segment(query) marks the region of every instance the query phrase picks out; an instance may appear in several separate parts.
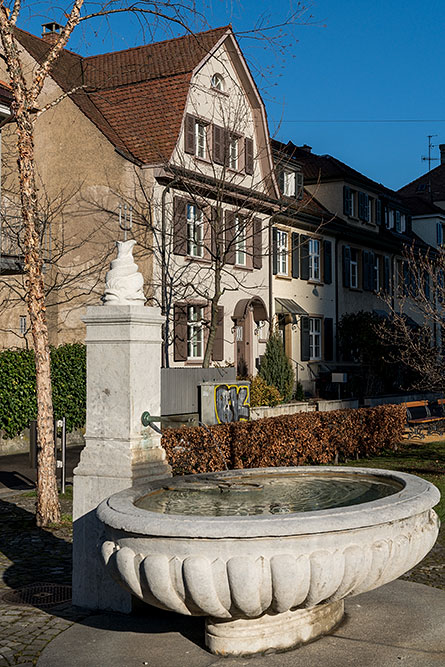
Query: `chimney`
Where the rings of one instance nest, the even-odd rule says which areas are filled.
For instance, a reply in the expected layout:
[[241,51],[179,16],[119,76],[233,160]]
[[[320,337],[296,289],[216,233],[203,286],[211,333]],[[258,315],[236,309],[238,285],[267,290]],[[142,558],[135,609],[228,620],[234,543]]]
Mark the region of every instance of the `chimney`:
[[440,155],[440,164],[445,164],[445,144],[441,144],[439,145]]
[[61,25],[53,21],[48,23],[42,24],[42,33],[41,38],[46,42],[52,44],[56,42],[60,35],[62,29]]
[[301,146],[300,145],[300,149],[305,151],[309,153],[311,153],[312,147],[306,144],[305,144]]

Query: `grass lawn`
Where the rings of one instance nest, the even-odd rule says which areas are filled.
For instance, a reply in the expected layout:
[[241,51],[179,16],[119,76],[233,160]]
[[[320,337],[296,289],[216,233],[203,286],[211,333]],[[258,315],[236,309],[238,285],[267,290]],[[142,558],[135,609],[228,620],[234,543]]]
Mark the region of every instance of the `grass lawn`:
[[368,459],[362,459],[343,464],[349,466],[381,468],[399,471],[417,475],[434,484],[439,490],[442,497],[435,509],[442,523],[441,530],[436,545],[423,561],[411,571],[401,578],[437,587],[445,590],[445,440],[432,442],[401,442],[398,451],[388,451],[379,456]]

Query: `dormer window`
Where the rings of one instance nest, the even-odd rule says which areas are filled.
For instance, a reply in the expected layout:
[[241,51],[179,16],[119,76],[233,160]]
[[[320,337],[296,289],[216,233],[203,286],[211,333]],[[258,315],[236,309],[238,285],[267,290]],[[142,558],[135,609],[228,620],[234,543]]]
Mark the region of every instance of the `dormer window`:
[[224,80],[221,74],[217,73],[216,73],[212,76],[211,81],[211,88],[212,88],[221,92],[224,90]]
[[287,197],[294,197],[298,199],[301,199],[303,195],[303,174],[301,172],[286,168],[281,170],[280,175],[280,189],[283,195]]

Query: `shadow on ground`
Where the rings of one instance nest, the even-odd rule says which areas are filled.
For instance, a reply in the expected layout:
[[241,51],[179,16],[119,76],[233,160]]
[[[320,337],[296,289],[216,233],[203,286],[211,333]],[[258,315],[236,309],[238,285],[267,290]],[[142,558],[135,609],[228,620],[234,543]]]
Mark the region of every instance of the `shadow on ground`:
[[[0,499],[0,563],[2,582],[0,589],[0,603],[5,603],[1,597],[5,594],[35,583],[50,583],[60,585],[71,585],[72,561],[72,549],[70,530],[66,529],[67,537],[57,536],[48,530],[37,527],[33,513],[13,503]],[[75,621],[88,626],[117,632],[156,633],[179,633],[200,647],[204,649],[204,618],[188,617],[157,609],[136,599],[132,615],[87,610],[65,604],[54,607],[34,605],[54,616]],[[34,503],[34,498],[27,498],[30,503]]]

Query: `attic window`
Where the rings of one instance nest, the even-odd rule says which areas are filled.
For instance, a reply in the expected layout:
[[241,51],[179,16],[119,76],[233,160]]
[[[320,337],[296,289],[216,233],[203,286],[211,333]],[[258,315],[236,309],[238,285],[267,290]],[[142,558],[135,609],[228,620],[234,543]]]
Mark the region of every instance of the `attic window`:
[[224,80],[221,74],[217,73],[216,73],[212,76],[211,81],[211,87],[216,90],[221,91],[225,90],[224,89]]
[[416,189],[417,192],[424,192],[426,189],[426,184],[424,183],[419,183]]

